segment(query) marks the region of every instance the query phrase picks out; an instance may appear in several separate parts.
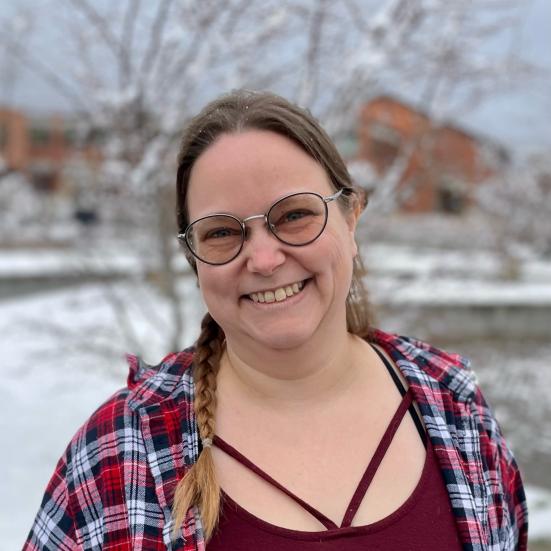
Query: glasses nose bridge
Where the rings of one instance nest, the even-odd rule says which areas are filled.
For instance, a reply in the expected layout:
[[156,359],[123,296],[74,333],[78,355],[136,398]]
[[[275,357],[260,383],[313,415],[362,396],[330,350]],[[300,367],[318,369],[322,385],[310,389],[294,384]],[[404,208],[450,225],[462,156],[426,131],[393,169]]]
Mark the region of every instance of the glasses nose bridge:
[[265,213],[263,214],[259,214],[250,216],[243,219],[242,220],[243,225],[252,220],[260,218],[264,219],[264,221],[267,225],[267,214]]
[[257,219],[263,219],[264,223],[264,224],[269,231],[270,229],[268,221],[268,215],[269,214],[265,213],[263,214],[259,214],[250,216],[243,219],[242,220],[242,224],[244,231],[244,235],[246,238],[247,234],[247,230],[246,225],[249,221]]

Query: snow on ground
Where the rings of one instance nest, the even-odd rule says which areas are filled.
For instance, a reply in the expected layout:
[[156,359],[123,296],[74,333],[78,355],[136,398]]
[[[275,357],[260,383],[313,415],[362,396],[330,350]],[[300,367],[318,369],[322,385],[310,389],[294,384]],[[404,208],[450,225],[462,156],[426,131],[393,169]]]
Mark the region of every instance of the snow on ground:
[[[501,258],[493,252],[480,250],[466,252],[459,250],[443,250],[437,248],[378,243],[362,245],[362,253],[370,275],[401,278],[423,278],[430,277],[485,280],[495,281],[503,271]],[[41,275],[61,275],[90,271],[94,273],[140,273],[144,267],[144,256],[138,251],[132,250],[126,242],[112,240],[97,247],[68,249],[0,250],[0,277],[27,277]],[[519,263],[518,284],[530,283],[551,284],[551,260],[543,260],[536,258],[526,258]],[[190,269],[183,254],[175,257],[176,268],[182,271]]]
[[[417,249],[392,245],[374,245],[365,248],[364,257],[371,289],[379,301],[387,304],[430,305],[515,306],[551,306],[551,261],[528,260],[520,264],[518,279],[512,281],[496,279],[501,270],[499,258],[487,252],[475,251],[466,256],[462,251],[443,251],[435,249]],[[93,251],[72,250],[0,251],[0,279],[7,278],[106,276],[130,274],[139,275],[148,269],[138,255],[116,244],[106,249]],[[186,270],[187,263],[181,254],[174,259],[178,269]]]
[[519,282],[470,280],[457,278],[444,278],[440,279],[426,278],[406,281],[389,277],[387,278],[374,278],[369,288],[388,304],[431,305],[502,306],[534,306],[538,307],[551,306],[551,282]]
[[[432,247],[415,247],[404,245],[384,243],[362,245],[362,255],[370,272],[398,277],[451,277],[484,280],[489,279],[494,280],[500,278],[503,271],[503,259],[493,251],[475,249],[467,252],[455,249],[444,249]],[[517,282],[532,282],[551,283],[551,261],[529,256],[519,261]]]
[[526,491],[528,499],[529,517],[529,537],[531,541],[542,540],[551,540],[551,491],[531,486],[527,486]]
[[40,503],[46,485],[53,472],[56,463],[73,434],[99,404],[123,384],[123,377],[106,377],[99,374],[67,371],[66,366],[60,366],[58,373],[49,366],[44,370],[38,366],[22,376],[1,377],[0,392],[2,397],[0,429],[2,434],[3,450],[0,462],[3,474],[2,488],[1,492],[3,497],[0,507],[0,530],[2,534],[1,551],[15,551],[21,548]]
[[84,273],[97,275],[108,274],[124,274],[139,273],[143,268],[144,260],[122,247],[102,249],[101,255],[91,254],[89,250],[83,249],[48,249],[26,250],[17,249],[0,252],[0,277],[31,277],[60,276],[77,273]]

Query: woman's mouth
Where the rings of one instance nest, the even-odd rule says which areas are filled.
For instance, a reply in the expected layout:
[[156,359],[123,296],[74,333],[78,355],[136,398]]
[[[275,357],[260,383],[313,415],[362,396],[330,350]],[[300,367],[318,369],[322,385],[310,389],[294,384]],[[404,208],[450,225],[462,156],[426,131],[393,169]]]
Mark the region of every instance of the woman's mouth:
[[259,303],[267,303],[282,302],[291,297],[300,293],[304,287],[306,280],[279,287],[274,289],[256,292],[246,295],[253,301]]

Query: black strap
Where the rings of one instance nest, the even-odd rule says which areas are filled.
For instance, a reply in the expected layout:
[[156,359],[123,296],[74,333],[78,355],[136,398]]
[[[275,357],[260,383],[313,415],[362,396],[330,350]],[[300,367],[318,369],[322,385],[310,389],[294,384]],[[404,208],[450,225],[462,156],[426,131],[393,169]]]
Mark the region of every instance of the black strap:
[[[387,369],[400,393],[402,397],[407,393],[400,379],[386,358],[375,346],[370,345],[380,358]],[[426,434],[422,423],[415,408],[413,403],[409,406],[409,411],[425,448],[427,447]]]
[[350,527],[352,522],[383,459],[393,439],[393,438],[412,402],[412,395],[409,390],[403,397],[399,406],[389,424],[376,450],[367,467],[347,508],[342,522],[340,527]]

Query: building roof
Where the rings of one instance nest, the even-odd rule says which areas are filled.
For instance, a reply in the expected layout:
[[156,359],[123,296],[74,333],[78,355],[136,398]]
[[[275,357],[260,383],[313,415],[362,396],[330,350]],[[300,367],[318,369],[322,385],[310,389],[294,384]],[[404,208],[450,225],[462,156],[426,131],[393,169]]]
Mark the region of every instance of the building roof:
[[483,146],[488,147],[503,161],[509,161],[511,157],[510,151],[505,145],[494,138],[449,118],[444,117],[438,120],[426,106],[406,100],[398,95],[389,93],[383,93],[372,97],[366,102],[366,106],[377,101],[389,101],[402,106],[410,111],[415,113],[441,128],[446,128],[454,131],[474,140]]

